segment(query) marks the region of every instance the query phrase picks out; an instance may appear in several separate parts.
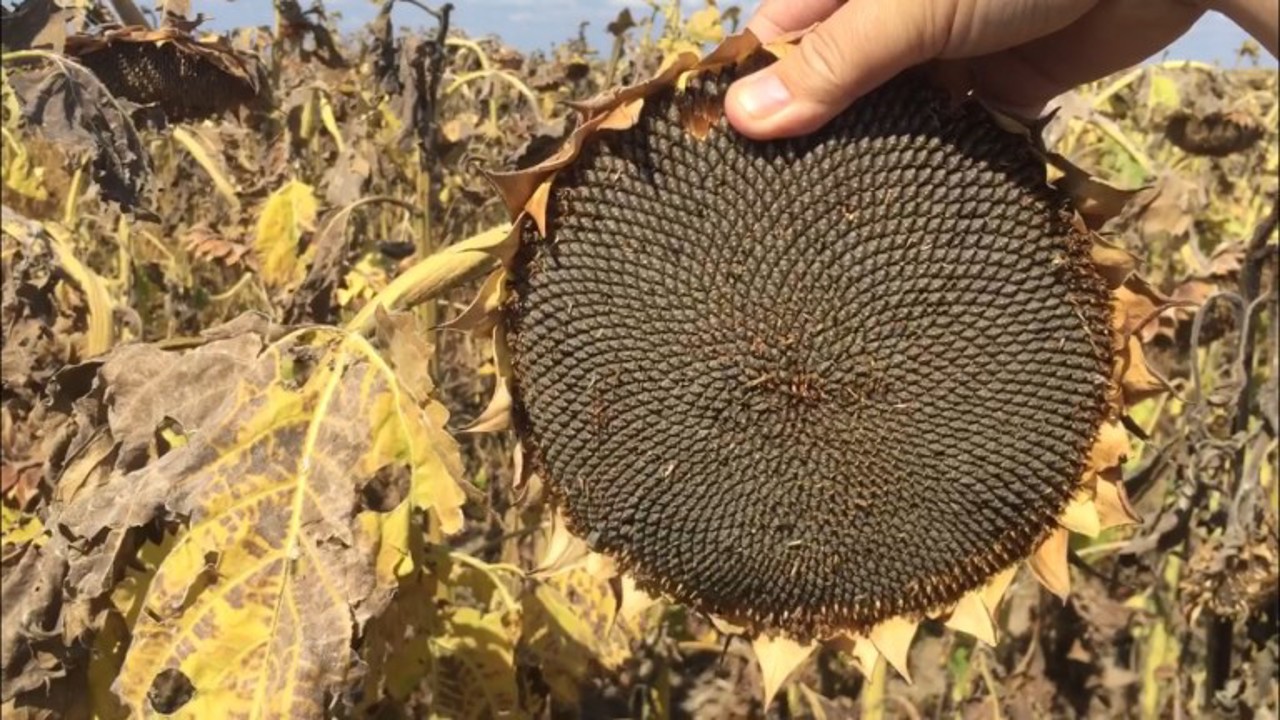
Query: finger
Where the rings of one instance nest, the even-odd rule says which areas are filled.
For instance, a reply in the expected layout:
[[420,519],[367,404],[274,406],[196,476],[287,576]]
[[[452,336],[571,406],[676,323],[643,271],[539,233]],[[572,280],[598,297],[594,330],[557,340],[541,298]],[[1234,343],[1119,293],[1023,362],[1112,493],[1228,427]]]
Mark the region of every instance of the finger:
[[803,38],[794,50],[773,65],[732,85],[726,97],[726,117],[737,130],[750,137],[761,139],[803,134],[819,128],[861,95],[909,67],[938,56],[965,57],[1002,50],[1062,28],[1088,11],[1096,0],[1008,0],[996,3],[966,2],[962,0],[850,0]]
[[747,28],[763,42],[767,43],[784,34],[804,29],[830,16],[841,6],[843,0],[765,0],[747,24]]
[[1193,3],[1155,2],[1148,0],[1112,0],[1099,4],[1070,26],[1020,46],[971,61],[976,91],[986,99],[1006,106],[1019,107],[1040,105],[1077,86],[1139,63],[1157,53],[1186,32],[1205,11]]
[[729,122],[746,136],[760,139],[803,134],[815,130],[861,95],[898,72],[933,55],[941,49],[941,41],[921,32],[921,15],[931,3],[903,2],[896,0],[854,0],[844,5],[800,40],[798,46],[770,67],[736,82],[727,92],[725,111]]

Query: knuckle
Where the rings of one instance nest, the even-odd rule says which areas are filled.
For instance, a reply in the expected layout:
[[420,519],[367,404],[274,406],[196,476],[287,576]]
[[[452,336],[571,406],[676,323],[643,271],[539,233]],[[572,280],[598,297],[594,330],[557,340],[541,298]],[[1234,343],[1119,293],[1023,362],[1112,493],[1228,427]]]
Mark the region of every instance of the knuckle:
[[922,6],[916,18],[915,30],[904,38],[902,56],[914,63],[919,63],[967,46],[971,41],[976,13],[968,7],[969,3],[961,2],[932,3]]
[[841,43],[829,32],[823,32],[820,28],[806,36],[799,45],[798,52],[807,77],[801,79],[807,89],[825,99],[838,92],[844,82],[847,72],[844,67],[845,53]]

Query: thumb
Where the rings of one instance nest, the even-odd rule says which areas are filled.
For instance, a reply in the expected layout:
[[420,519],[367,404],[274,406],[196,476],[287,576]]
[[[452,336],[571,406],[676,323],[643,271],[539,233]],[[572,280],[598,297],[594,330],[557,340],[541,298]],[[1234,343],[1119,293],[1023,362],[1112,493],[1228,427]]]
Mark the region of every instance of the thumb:
[[807,35],[784,57],[763,70],[735,82],[727,92],[725,110],[728,120],[739,132],[756,139],[801,135],[818,129],[859,97],[903,70],[938,55],[946,44],[948,24],[935,13],[952,2],[904,2],[900,0],[855,0],[845,4]]

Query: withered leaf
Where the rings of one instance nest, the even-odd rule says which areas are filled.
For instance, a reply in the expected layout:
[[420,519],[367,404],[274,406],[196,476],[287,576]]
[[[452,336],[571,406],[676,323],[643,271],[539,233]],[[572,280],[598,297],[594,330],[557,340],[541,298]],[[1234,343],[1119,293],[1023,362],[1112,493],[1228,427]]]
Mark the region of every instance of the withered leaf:
[[53,0],[24,0],[11,10],[0,6],[0,43],[6,50],[15,51],[33,48],[49,50],[56,53],[62,53],[66,38],[66,24],[73,12]]
[[607,581],[594,577],[589,570],[578,568],[532,583],[523,596],[524,620],[521,645],[530,660],[539,667],[554,696],[562,702],[576,704],[580,686],[598,673],[617,670],[630,654],[630,643],[637,633],[636,621],[618,617],[616,600]]
[[228,266],[238,265],[249,251],[249,247],[239,242],[227,238],[215,230],[203,225],[199,225],[188,229],[182,236],[182,245],[194,258],[208,262],[218,262]]
[[520,706],[513,669],[514,657],[514,642],[501,612],[483,612],[474,608],[460,607],[455,609],[448,621],[447,629],[434,644],[436,666],[430,678],[433,709],[439,716],[472,720],[513,716]]
[[372,171],[372,166],[368,158],[374,155],[374,150],[362,141],[347,148],[339,155],[338,159],[324,175],[325,201],[332,207],[344,207],[360,200]]
[[75,643],[65,636],[58,615],[62,578],[66,570],[67,559],[58,553],[49,551],[34,543],[27,543],[17,552],[6,552],[0,567],[0,693],[0,702],[8,702],[23,693],[33,691],[66,674],[67,656],[75,652]]
[[375,204],[388,204],[395,205],[412,214],[417,212],[416,208],[401,200],[387,196],[374,196],[360,199],[328,213],[321,221],[312,246],[313,254],[305,276],[296,292],[291,294],[285,316],[292,322],[331,322],[335,312],[333,293],[341,282],[349,266],[348,248],[346,228],[353,212],[362,207]]
[[251,368],[261,347],[261,338],[248,334],[217,342],[212,342],[182,356],[146,344],[126,345],[113,352],[99,372],[100,381],[110,388],[108,420],[113,435],[121,447],[119,465],[124,469],[135,469],[144,465],[158,427],[165,418],[171,418],[189,432],[205,427],[219,414],[238,383]]
[[85,68],[74,62],[59,58],[51,64],[8,76],[15,92],[22,102],[22,116],[29,127],[38,127],[45,137],[57,143],[70,155],[80,154],[92,160],[92,176],[106,198],[119,202],[125,210],[138,210],[145,204],[151,178],[151,161],[145,146],[127,113],[127,106],[114,99],[102,84]]
[[636,24],[628,8],[623,8],[615,18],[606,27],[607,32],[617,37],[622,35],[628,30],[636,26]]
[[[455,444],[444,429],[448,412],[428,397],[415,368],[396,368],[399,358],[425,361],[416,352],[388,351],[385,357],[362,337],[327,327],[293,332],[271,344],[258,335],[236,336],[182,354],[139,345],[108,355],[98,375],[97,388],[114,401],[107,421],[123,442],[136,445],[143,430],[167,418],[182,419],[187,441],[133,472],[116,472],[105,485],[83,490],[55,515],[57,549],[77,548],[65,573],[81,605],[106,595],[120,578],[121,561],[133,554],[143,527],[161,521],[178,526],[178,536],[150,581],[114,691],[129,712],[140,715],[154,708],[156,678],[179,672],[194,690],[183,711],[200,715],[238,712],[279,717],[321,717],[326,701],[359,680],[355,634],[390,602],[400,576],[413,571],[419,561],[413,545],[420,511],[428,511],[445,533],[461,527],[460,462]],[[408,468],[408,496],[387,513],[362,507],[357,489],[386,467]],[[384,342],[395,348],[408,332],[398,332],[384,332]]]

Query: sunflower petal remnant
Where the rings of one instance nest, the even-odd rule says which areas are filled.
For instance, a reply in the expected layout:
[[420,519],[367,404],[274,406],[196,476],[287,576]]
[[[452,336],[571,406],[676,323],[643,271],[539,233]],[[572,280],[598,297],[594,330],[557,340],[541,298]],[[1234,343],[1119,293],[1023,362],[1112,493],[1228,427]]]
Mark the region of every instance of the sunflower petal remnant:
[[788,678],[812,653],[814,649],[812,645],[803,645],[790,638],[781,635],[774,637],[762,634],[753,641],[753,649],[761,666],[765,697],[772,697]]

